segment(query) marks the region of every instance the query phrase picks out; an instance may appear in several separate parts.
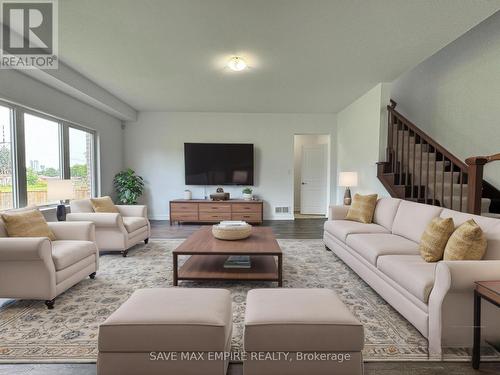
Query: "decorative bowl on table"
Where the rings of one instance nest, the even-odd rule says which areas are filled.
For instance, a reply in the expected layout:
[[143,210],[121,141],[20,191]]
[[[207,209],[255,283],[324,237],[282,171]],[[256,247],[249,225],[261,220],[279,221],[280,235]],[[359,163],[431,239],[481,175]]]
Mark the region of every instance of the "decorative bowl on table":
[[222,240],[240,240],[248,238],[252,232],[252,226],[246,223],[244,224],[235,226],[213,225],[212,229],[212,233],[215,238]]

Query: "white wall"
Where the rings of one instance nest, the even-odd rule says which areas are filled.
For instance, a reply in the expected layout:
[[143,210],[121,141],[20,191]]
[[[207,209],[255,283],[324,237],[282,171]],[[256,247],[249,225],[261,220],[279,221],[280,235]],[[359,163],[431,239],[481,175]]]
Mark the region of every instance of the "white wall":
[[[337,172],[350,171],[358,172],[358,186],[350,190],[354,193],[367,194],[376,193],[380,196],[388,196],[387,192],[377,177],[377,171],[376,162],[381,160],[380,158],[386,143],[386,139],[380,139],[385,135],[383,127],[387,127],[385,111],[389,100],[389,85],[380,83],[340,112],[337,117],[337,137],[336,141],[337,157]],[[344,188],[338,188],[337,203],[341,204]]]
[[[331,137],[328,135],[324,135],[310,134],[308,135],[295,135],[294,140],[294,211],[300,211],[301,195],[301,178],[302,156],[302,147],[308,145],[316,145],[325,144],[330,145],[330,141]],[[330,184],[328,184],[328,188],[330,189]]]
[[[182,197],[184,189],[184,165],[183,146],[184,142],[232,142],[253,143],[255,147],[255,184],[254,193],[265,200],[264,215],[266,219],[293,219],[293,202],[294,134],[303,134],[312,133],[333,135],[335,130],[336,116],[332,114],[254,114],[232,113],[190,113],[140,112],[137,122],[127,122],[125,133],[125,166],[130,167],[145,178],[146,186],[145,202],[149,205],[150,217],[157,219],[167,219],[169,214],[168,209],[168,201]],[[204,187],[188,186],[193,193],[193,198],[204,198]],[[275,206],[289,206],[291,211],[289,215],[274,215]],[[224,190],[230,192],[233,198],[241,197],[241,187],[229,187]],[[208,193],[213,192],[216,187],[210,187]],[[331,199],[334,200],[334,192],[331,188]]]
[[51,115],[89,127],[97,131],[101,150],[100,157],[101,193],[105,195],[113,193],[112,181],[115,174],[122,169],[123,153],[123,132],[121,128],[121,121],[105,113],[75,99],[59,91],[16,71],[10,70],[0,70],[0,99],[11,101]]
[[[397,109],[451,152],[463,160],[471,156],[488,155],[500,152],[500,12],[498,12],[394,82],[392,88],[392,97],[398,104]],[[484,177],[500,189],[500,161],[486,165]]]

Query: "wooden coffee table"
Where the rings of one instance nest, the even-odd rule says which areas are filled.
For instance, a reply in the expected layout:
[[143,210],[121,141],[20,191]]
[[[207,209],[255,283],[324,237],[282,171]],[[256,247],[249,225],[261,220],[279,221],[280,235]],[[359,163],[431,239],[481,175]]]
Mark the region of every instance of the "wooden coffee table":
[[[245,240],[229,241],[219,240],[213,237],[210,226],[204,226],[189,237],[178,247],[173,252],[173,285],[177,286],[179,280],[214,280],[233,281],[237,280],[244,281],[267,281],[278,282],[278,286],[282,286],[282,252],[271,229],[267,227],[254,227],[251,236]],[[247,269],[242,268],[234,269],[224,268],[224,263],[230,255],[248,255],[251,259],[251,268]],[[191,255],[179,269],[178,255]]]

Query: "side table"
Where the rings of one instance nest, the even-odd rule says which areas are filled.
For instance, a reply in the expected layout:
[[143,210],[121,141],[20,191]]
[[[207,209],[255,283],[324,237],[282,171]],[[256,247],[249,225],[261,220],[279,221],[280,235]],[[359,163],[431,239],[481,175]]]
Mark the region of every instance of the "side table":
[[481,300],[483,299],[493,304],[498,307],[500,307],[500,281],[479,281],[475,283],[474,298],[474,334],[473,343],[472,366],[474,369],[478,369],[480,364],[480,354],[481,332]]

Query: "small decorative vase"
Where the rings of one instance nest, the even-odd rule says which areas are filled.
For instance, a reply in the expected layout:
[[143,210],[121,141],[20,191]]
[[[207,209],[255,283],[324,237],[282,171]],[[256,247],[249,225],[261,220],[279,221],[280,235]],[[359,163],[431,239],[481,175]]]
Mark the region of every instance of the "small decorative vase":
[[185,190],[184,193],[184,199],[187,200],[191,200],[192,198],[192,192],[189,190]]
[[252,200],[253,198],[253,194],[243,193],[243,195],[242,195],[244,200]]

